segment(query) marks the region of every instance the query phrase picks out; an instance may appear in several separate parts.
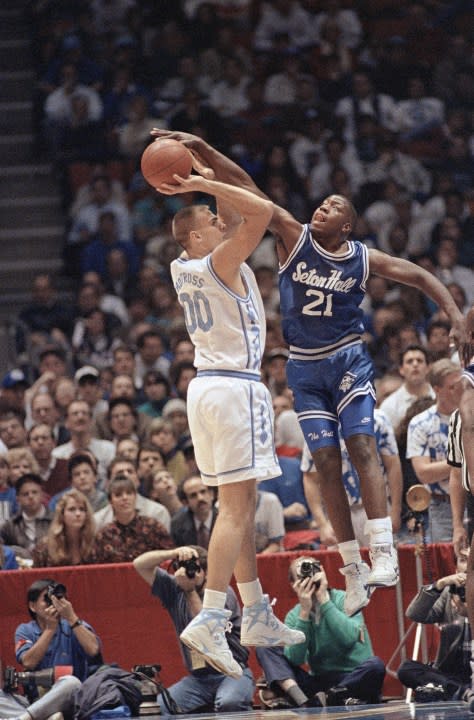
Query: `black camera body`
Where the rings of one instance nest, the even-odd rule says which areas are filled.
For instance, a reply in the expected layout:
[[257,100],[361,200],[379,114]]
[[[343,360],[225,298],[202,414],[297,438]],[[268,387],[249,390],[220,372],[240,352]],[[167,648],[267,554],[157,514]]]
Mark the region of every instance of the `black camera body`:
[[[312,577],[320,572],[321,572],[321,566],[317,563],[313,561],[307,560],[303,560],[299,566],[298,571],[298,575],[299,579],[311,578]],[[315,590],[319,589],[320,585],[320,579],[314,583]]]
[[161,670],[161,665],[157,664],[153,665],[143,665],[136,665],[132,668],[132,672],[137,676],[140,682],[140,688],[142,699],[139,710],[139,715],[144,716],[151,715],[156,716],[160,711],[157,701],[157,695],[161,688],[158,674]]
[[449,586],[449,592],[453,595],[457,595],[461,601],[461,602],[465,603],[466,601],[466,590],[465,586],[458,586],[454,584],[453,584]]
[[185,572],[188,578],[192,579],[195,577],[196,573],[200,572],[202,568],[197,557],[193,557],[189,559],[181,561],[175,560],[173,564],[174,571],[181,567],[185,569]]
[[52,598],[53,596],[59,599],[66,597],[67,593],[66,586],[60,583],[54,583],[49,584],[46,592],[45,601],[48,606],[52,605]]

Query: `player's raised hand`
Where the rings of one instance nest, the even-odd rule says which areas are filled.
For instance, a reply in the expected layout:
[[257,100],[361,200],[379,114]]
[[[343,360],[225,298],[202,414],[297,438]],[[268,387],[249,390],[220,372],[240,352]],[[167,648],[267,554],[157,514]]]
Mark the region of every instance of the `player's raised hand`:
[[160,138],[166,138],[176,140],[182,143],[190,150],[193,158],[193,169],[199,174],[207,179],[212,180],[215,176],[214,171],[204,163],[198,149],[202,139],[197,136],[190,133],[180,131],[176,131],[158,128],[153,128],[150,133],[153,137]]

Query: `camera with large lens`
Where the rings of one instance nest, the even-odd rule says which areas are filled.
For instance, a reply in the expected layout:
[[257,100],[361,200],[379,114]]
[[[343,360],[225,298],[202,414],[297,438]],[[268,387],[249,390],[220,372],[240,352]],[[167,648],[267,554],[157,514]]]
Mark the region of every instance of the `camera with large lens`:
[[173,564],[174,571],[181,567],[185,569],[185,572],[188,578],[192,579],[195,577],[196,573],[200,572],[202,568],[197,557],[193,557],[189,559],[180,561],[175,560]]
[[461,602],[465,603],[466,601],[466,591],[465,586],[458,586],[454,584],[453,584],[449,586],[449,592],[453,595],[457,595],[461,601]]
[[[298,578],[301,579],[310,578],[322,571],[320,564],[314,561],[307,560],[303,560],[298,568]],[[317,591],[320,586],[320,579],[313,584]]]
[[[9,666],[4,669],[3,686],[4,692],[9,693],[17,692],[19,685],[36,687],[51,688],[55,681],[55,668],[48,668],[36,671],[24,671],[20,672],[16,671],[14,667]],[[71,667],[70,672],[73,672]]]
[[59,599],[66,597],[67,593],[67,590],[64,584],[54,582],[49,584],[47,588],[45,597],[45,601],[48,606],[52,605],[52,598],[53,596]]

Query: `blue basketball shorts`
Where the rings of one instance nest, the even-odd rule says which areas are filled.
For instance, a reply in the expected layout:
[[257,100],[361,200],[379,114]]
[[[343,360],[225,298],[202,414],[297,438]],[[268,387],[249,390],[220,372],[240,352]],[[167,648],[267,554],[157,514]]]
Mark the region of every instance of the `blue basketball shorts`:
[[342,349],[326,358],[308,361],[290,359],[287,364],[288,383],[294,394],[295,409],[306,441],[312,452],[326,446],[339,446],[337,424],[340,423],[343,437],[347,438],[357,434],[375,435],[373,413],[375,405],[375,391],[373,385],[373,363],[363,343]]

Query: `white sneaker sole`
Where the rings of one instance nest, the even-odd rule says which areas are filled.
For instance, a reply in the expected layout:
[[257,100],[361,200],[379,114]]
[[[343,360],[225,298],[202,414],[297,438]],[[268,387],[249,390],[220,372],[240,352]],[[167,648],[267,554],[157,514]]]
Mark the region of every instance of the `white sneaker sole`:
[[192,638],[184,637],[181,634],[180,641],[190,649],[195,651],[205,660],[207,664],[211,665],[215,670],[235,679],[242,677],[243,672],[241,667],[236,664],[238,670],[231,671],[228,666],[221,662],[217,658],[208,655],[199,647],[195,644]]
[[383,579],[375,577],[374,579],[371,579],[370,574],[367,580],[367,585],[371,587],[377,588],[386,587],[392,587],[397,585],[399,580],[399,575],[397,574],[390,577]]
[[306,640],[304,633],[301,633],[301,639],[293,639],[289,640],[281,639],[276,639],[273,641],[268,641],[263,638],[259,638],[253,641],[252,638],[246,638],[241,636],[241,645],[248,647],[282,647],[300,644]]

